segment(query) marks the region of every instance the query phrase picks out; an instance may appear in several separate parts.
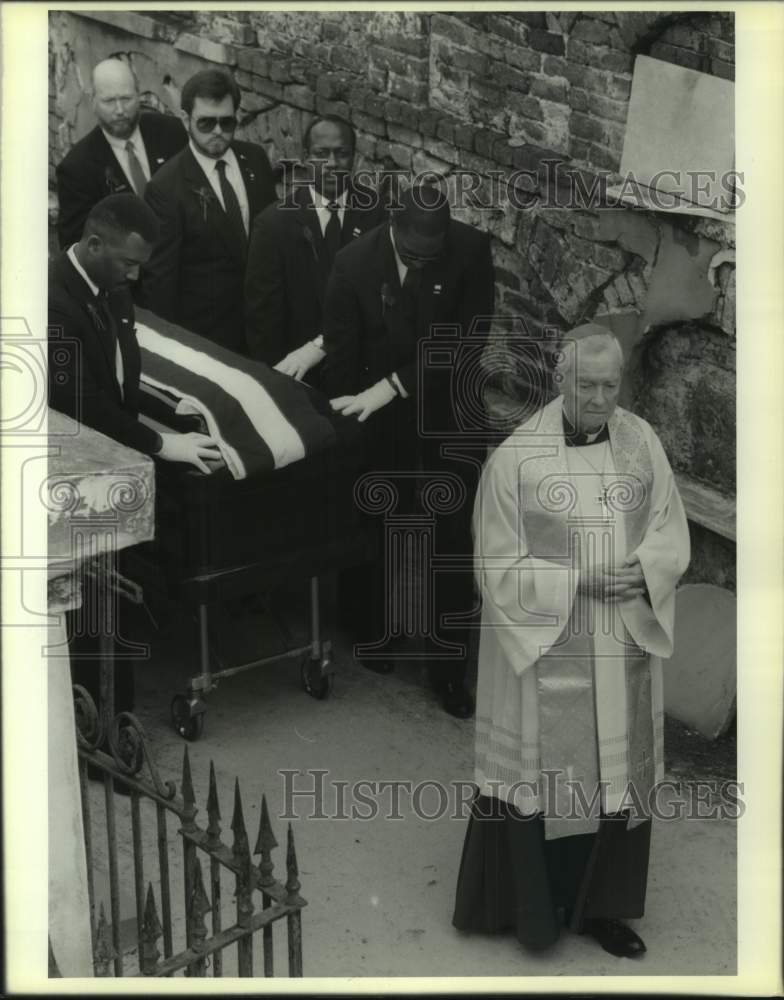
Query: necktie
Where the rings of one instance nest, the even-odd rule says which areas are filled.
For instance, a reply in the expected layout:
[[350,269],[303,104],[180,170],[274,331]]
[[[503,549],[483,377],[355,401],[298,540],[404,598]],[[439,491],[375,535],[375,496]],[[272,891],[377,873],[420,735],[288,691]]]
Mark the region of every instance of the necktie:
[[421,285],[422,275],[421,270],[415,269],[409,267],[402,284],[402,304],[404,312],[411,323],[415,325],[418,315],[418,306],[419,292]]
[[226,214],[243,247],[247,242],[247,235],[238,198],[233,186],[226,176],[227,163],[223,160],[218,160],[216,166]]
[[98,303],[107,328],[107,335],[113,348],[115,367],[115,373],[119,387],[121,397],[124,397],[124,368],[115,319],[110,307],[108,295],[104,292],[100,292],[98,296]]
[[143,197],[147,181],[140,162],[136,155],[134,144],[131,140],[128,140],[125,145],[132,184],[136,193],[139,197]]
[[331,271],[335,256],[340,248],[341,236],[341,228],[338,214],[339,210],[338,204],[334,202],[329,202],[327,206],[330,213],[329,219],[325,228],[324,237],[325,260],[327,272]]

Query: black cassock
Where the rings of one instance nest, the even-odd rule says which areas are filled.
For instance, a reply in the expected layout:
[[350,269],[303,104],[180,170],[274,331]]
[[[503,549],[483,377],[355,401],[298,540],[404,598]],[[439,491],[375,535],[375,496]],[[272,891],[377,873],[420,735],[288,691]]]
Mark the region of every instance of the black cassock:
[[523,946],[539,951],[558,940],[562,921],[579,933],[583,920],[590,918],[637,918],[643,916],[652,822],[648,821],[627,830],[625,816],[602,817],[598,832],[545,840],[542,813],[525,816],[503,800],[478,795],[473,804],[460,865],[453,922],[457,929],[495,933],[512,929]]

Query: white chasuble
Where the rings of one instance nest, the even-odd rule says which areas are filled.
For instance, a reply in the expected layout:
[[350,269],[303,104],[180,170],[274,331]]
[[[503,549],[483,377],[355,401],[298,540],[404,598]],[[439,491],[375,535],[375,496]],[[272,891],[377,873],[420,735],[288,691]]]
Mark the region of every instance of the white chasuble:
[[[505,799],[525,814],[544,811],[547,838],[595,831],[601,814],[629,808],[632,823],[644,819],[651,787],[663,777],[663,724],[660,658],[672,655],[675,585],[689,562],[689,540],[685,514],[663,449],[647,422],[617,407],[608,424],[609,442],[566,448],[562,423],[562,401],[560,396],[513,433],[488,459],[478,491],[474,516],[477,578],[483,601],[476,717],[476,779],[481,793]],[[647,593],[620,605],[597,601],[577,590],[581,575],[596,565],[619,565],[636,554],[643,571]]]

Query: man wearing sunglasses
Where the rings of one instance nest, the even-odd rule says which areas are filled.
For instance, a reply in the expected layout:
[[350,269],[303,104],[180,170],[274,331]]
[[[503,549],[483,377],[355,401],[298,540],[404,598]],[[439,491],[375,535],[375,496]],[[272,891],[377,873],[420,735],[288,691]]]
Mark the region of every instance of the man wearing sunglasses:
[[266,207],[253,225],[246,281],[246,315],[249,352],[293,377],[318,383],[319,364],[325,355],[321,346],[323,302],[327,281],[337,251],[381,223],[385,212],[378,193],[354,180],[355,132],[349,122],[337,116],[327,115],[314,118],[304,133],[302,165],[292,176],[280,203]]
[[[404,192],[389,224],[383,224],[337,253],[325,302],[323,384],[334,410],[366,425],[367,469],[389,474],[397,497],[396,514],[424,513],[414,489],[446,480],[456,491],[454,506],[435,515],[433,546],[439,557],[453,558],[453,570],[432,575],[433,604],[417,609],[426,635],[430,679],[448,713],[464,719],[473,713],[473,699],[465,687],[468,629],[445,622],[447,615],[470,615],[473,608],[471,514],[480,463],[449,456],[444,445],[465,443],[459,397],[466,364],[476,365],[487,334],[494,301],[494,276],[488,235],[452,219],[446,195],[436,186],[417,185]],[[353,610],[355,640],[362,646],[375,644],[381,649],[386,635],[397,630],[397,623],[385,620],[390,601],[391,570],[382,557],[375,563],[344,576],[340,605]],[[446,363],[427,365],[422,342],[432,342],[439,332],[450,331],[444,342]],[[386,655],[362,656],[365,667],[388,674],[393,663]]]
[[256,214],[275,199],[274,179],[267,155],[260,145],[234,140],[241,94],[234,80],[226,72],[214,69],[198,72],[185,83],[181,95],[181,114],[189,139],[188,145],[159,172],[146,187],[145,198],[160,220],[162,234],[142,275],[142,296],[145,305],[157,314],[238,353],[246,353],[244,330],[244,283],[250,223]]

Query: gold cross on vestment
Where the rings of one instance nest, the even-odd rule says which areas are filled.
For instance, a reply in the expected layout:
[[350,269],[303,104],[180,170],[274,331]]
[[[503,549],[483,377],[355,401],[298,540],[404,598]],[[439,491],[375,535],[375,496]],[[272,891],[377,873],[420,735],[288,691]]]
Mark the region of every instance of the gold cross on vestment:
[[603,516],[605,520],[611,520],[613,517],[613,509],[609,499],[609,488],[604,484],[601,489],[601,494],[593,499],[602,506]]

